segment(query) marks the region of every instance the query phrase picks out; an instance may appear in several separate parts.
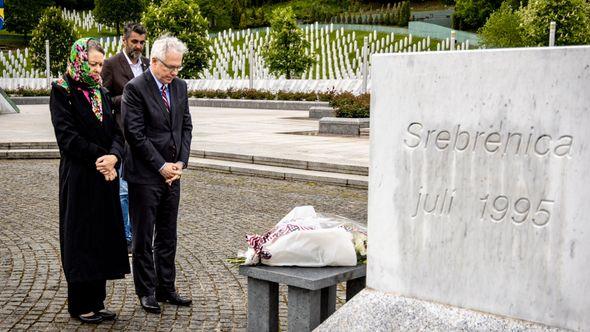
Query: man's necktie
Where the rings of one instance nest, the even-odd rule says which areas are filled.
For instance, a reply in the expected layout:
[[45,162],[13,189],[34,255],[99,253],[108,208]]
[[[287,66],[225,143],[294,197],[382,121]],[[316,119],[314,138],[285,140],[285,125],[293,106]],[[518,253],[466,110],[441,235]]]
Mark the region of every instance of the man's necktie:
[[167,112],[170,112],[170,105],[168,99],[166,85],[163,85],[161,89],[161,93],[164,104]]

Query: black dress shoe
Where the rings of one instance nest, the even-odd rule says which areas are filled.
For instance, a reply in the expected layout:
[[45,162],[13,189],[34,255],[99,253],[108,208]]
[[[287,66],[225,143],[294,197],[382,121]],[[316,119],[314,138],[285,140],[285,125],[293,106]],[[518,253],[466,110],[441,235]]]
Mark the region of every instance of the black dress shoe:
[[101,317],[102,315],[103,320],[115,320],[117,315],[113,312],[109,310],[105,309],[98,311],[98,313]]
[[151,295],[152,296],[144,296],[140,297],[140,303],[141,305],[147,312],[159,314],[161,312],[161,308],[160,306],[156,300],[155,296]]
[[93,314],[89,316],[77,315],[79,316],[75,317],[83,323],[94,324],[98,324],[103,321],[103,317],[100,314],[94,313]]
[[166,295],[158,294],[156,297],[158,301],[180,306],[189,306],[193,303],[191,299],[181,297],[178,293],[174,292]]

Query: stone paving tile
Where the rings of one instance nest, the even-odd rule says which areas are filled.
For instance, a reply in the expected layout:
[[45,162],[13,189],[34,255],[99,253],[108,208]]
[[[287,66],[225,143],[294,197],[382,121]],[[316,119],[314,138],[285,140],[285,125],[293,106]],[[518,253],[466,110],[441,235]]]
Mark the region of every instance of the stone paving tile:
[[[126,279],[108,282],[106,306],[119,313],[118,321],[102,323],[98,326],[85,326],[68,316],[66,302],[67,287],[59,261],[57,181],[58,160],[0,160],[0,330],[99,331],[121,330],[144,331],[245,331],[247,314],[246,279],[238,275],[237,267],[226,262],[226,258],[236,256],[237,251],[245,249],[244,234],[249,233],[260,233],[270,228],[292,208],[301,205],[313,205],[318,212],[334,213],[366,223],[367,211],[367,190],[338,187],[320,184],[241,176],[212,172],[188,170],[183,177],[178,235],[177,270],[177,286],[180,292],[193,298],[193,306],[187,309],[163,304],[162,315],[147,314],[139,307],[130,274]],[[286,287],[280,287],[280,308],[281,330],[286,332]],[[344,285],[338,286],[338,306],[344,302]]]

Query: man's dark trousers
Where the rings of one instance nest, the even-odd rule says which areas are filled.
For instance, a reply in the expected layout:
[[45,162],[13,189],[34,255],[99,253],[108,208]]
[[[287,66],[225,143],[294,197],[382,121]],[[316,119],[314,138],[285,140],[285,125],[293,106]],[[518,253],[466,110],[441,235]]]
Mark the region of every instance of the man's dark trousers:
[[[129,184],[130,212],[132,222],[133,240],[133,274],[136,292],[140,296],[154,295],[154,289],[157,294],[169,294],[175,291],[174,281],[176,272],[175,267],[175,259],[177,232],[177,219],[180,194],[180,181],[175,181],[170,187],[165,183],[155,185]],[[153,250],[149,245],[154,238]]]

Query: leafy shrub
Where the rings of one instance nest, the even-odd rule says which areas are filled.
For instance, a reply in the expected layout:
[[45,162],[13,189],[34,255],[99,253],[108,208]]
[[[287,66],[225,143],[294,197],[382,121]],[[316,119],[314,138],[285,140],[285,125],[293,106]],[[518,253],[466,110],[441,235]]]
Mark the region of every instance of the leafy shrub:
[[243,95],[242,96],[241,90],[236,90],[232,88],[229,88],[226,92],[226,94],[227,98],[234,99],[242,99]]
[[207,32],[208,21],[200,15],[198,3],[190,0],[163,0],[159,7],[154,2],[150,5],[144,14],[142,20],[153,43],[156,38],[165,33],[169,33],[181,40],[186,44],[188,51],[184,56],[183,61],[184,70],[180,72],[180,76],[185,77],[196,77],[207,65],[208,60],[212,57],[212,53],[209,49],[209,41]]
[[452,24],[455,29],[464,30],[475,30],[483,26],[493,11],[500,7],[502,0],[456,0],[455,11],[452,17]]
[[330,102],[331,106],[336,109],[336,116],[346,118],[368,118],[370,114],[370,94],[367,93],[356,96],[349,92],[342,92],[344,93],[335,94]]
[[45,40],[49,40],[50,44],[49,52],[50,62],[50,70],[53,77],[57,76],[57,74],[65,72],[66,67],[72,45],[76,39],[73,23],[64,19],[60,8],[54,7],[48,7],[43,13],[38,25],[33,31],[30,46],[32,53],[32,63],[35,68],[39,70],[45,70],[46,66],[46,53]]
[[320,1],[298,2],[292,2],[293,9],[295,13],[299,20],[303,23],[313,23],[316,21],[325,21],[329,18],[337,15],[346,5],[340,4],[339,5],[339,1],[332,0],[330,1]]
[[268,26],[269,23],[264,11],[262,8],[248,8],[242,13],[240,17],[239,28],[244,29],[252,27],[261,27]]
[[141,18],[141,15],[145,9],[146,5],[146,1],[142,0],[95,0],[95,7],[93,11],[94,18],[99,23],[115,27],[117,36],[121,35],[121,25],[126,22],[137,21]]
[[208,21],[210,30],[218,31],[238,26],[241,14],[243,13],[239,2],[230,0],[202,0],[198,1],[201,13]]
[[530,0],[527,6],[521,9],[522,17],[522,22],[528,45],[535,46],[548,45],[549,37],[549,25],[551,21],[556,21],[556,45],[577,45],[590,43],[590,4],[585,0]]
[[262,55],[271,73],[278,76],[285,75],[287,79],[298,76],[302,73],[314,63],[313,57],[305,53],[306,48],[309,47],[309,42],[304,39],[304,33],[297,25],[295,15],[291,7],[278,8],[274,11],[271,19],[270,32],[270,40],[265,46],[263,50]]
[[289,100],[308,101],[316,101],[317,97],[315,93],[301,92],[290,92],[278,91],[275,97],[279,100]]
[[518,11],[514,11],[508,2],[504,2],[499,9],[492,14],[484,26],[478,31],[482,40],[482,44],[488,47],[517,47],[525,45],[525,39],[524,32],[521,26],[521,16]]
[[590,43],[590,4],[582,0],[532,0],[525,6],[517,10],[514,4],[518,0],[508,0],[500,8],[490,16],[483,28],[479,30],[484,46],[493,47],[546,46],[549,41],[549,26],[551,21],[556,21],[556,45],[573,45]]
[[334,97],[337,94],[335,90],[331,89],[333,90],[326,92],[317,93],[317,97],[318,101],[330,102]]
[[410,5],[409,1],[405,1],[402,6],[402,10],[400,12],[400,16],[398,19],[399,25],[404,26],[408,25],[410,19],[411,13]]
[[49,96],[50,94],[50,90],[44,89],[25,89],[21,87],[15,90],[5,90],[6,94],[10,96],[21,96],[25,97],[40,96]]
[[29,0],[25,1],[19,0],[5,0],[4,3],[5,8],[3,17],[5,24],[5,28],[9,31],[15,32],[20,34],[24,34],[25,40],[31,32],[42,15],[44,9],[54,2],[50,0]]
[[192,90],[194,91],[189,91],[189,95],[190,97],[201,98],[218,99],[222,99],[227,98],[227,93],[223,90]]

